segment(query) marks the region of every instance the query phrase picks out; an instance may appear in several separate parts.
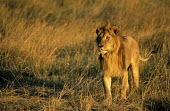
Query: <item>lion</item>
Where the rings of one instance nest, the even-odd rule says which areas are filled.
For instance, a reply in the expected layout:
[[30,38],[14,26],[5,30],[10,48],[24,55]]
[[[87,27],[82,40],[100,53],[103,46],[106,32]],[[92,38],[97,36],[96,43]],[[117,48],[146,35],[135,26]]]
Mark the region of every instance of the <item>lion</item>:
[[129,36],[123,37],[119,36],[118,31],[119,33],[118,27],[114,25],[114,26],[108,24],[104,26],[95,30],[97,35],[96,41],[99,49],[99,58],[102,72],[103,78],[103,83],[107,102],[111,102],[112,101],[111,86],[111,79],[112,77],[116,77],[121,78],[122,83],[121,92],[121,96],[120,94],[121,99],[126,99],[126,94],[128,87],[129,89],[128,76],[128,69],[131,68],[133,73],[133,78],[134,84],[138,89],[139,85],[139,60],[144,61],[150,60],[149,59],[154,52],[154,51],[151,52],[147,58],[142,58],[139,53],[139,48],[138,44],[133,38]]

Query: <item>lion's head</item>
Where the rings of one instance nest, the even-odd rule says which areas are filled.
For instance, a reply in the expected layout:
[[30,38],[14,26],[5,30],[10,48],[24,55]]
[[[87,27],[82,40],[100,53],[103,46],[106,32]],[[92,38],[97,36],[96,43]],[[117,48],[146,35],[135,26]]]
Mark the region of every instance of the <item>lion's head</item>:
[[116,48],[118,44],[117,43],[118,36],[117,35],[118,31],[118,27],[116,26],[112,26],[109,24],[108,24],[103,27],[96,29],[97,38],[96,39],[97,44],[99,48],[99,50],[101,54],[105,54],[112,51]]

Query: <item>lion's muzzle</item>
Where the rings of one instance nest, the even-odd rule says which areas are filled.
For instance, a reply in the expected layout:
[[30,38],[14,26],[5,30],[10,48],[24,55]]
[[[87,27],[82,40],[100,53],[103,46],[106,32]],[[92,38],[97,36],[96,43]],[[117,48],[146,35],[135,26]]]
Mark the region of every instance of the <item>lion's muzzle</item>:
[[99,50],[100,54],[106,54],[108,51],[104,49],[103,45],[102,47],[100,46],[99,45]]

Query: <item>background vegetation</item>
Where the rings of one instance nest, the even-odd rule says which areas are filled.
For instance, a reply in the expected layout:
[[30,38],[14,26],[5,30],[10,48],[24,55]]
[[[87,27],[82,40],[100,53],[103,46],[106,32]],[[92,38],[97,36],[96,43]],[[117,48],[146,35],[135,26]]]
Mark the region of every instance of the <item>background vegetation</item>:
[[[75,110],[92,110],[96,111],[107,110],[115,111],[120,110],[136,110],[157,110],[161,111],[170,110],[170,26],[170,0],[82,0],[1,0],[0,3],[0,110],[41,110],[48,111],[67,110],[71,111]],[[138,91],[134,91],[133,86],[127,96],[129,98],[125,101],[118,101],[120,91],[119,84],[119,80],[115,79],[115,81],[112,85],[112,90],[114,97],[111,107],[103,107],[102,102],[104,95],[100,72],[97,49],[95,42],[95,29],[105,24],[106,20],[112,24],[117,24],[120,28],[121,35],[129,35],[133,37],[139,42],[141,55],[145,57],[152,50],[158,51],[156,55],[149,60],[149,62],[140,64],[140,87]],[[130,78],[130,84],[134,83]]]

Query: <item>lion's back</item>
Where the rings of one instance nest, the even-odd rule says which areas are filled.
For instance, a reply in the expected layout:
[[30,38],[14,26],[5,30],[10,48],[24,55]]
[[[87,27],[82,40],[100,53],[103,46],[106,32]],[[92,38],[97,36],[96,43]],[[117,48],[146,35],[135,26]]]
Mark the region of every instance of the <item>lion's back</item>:
[[130,51],[131,50],[138,49],[138,45],[137,41],[130,36],[125,36],[127,37],[122,37],[122,39],[125,50],[129,50]]

